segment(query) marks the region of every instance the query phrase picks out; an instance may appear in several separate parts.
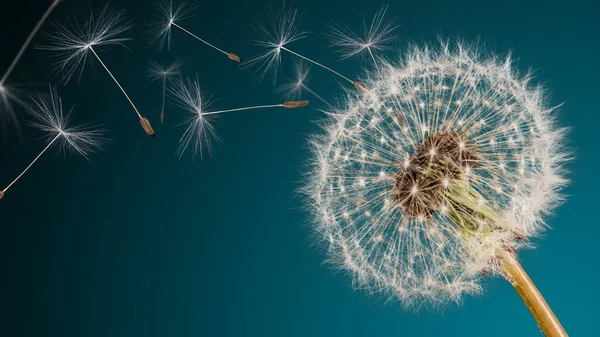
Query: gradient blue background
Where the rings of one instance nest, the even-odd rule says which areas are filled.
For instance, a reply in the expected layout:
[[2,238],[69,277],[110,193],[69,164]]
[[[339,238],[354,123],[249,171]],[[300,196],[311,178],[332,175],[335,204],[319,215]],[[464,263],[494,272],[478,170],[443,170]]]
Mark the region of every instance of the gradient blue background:
[[[80,157],[48,154],[0,200],[0,280],[1,336],[126,336],[540,336],[532,317],[508,283],[499,278],[486,279],[482,298],[467,298],[463,306],[451,306],[442,313],[424,312],[418,315],[402,310],[400,304],[351,289],[350,277],[323,264],[325,255],[315,246],[307,216],[301,209],[303,202],[297,194],[307,156],[306,135],[318,130],[313,122],[321,117],[319,101],[301,110],[275,110],[223,115],[215,126],[223,141],[211,159],[192,162],[190,155],[178,160],[174,155],[182,128],[173,128],[185,113],[171,104],[167,105],[165,126],[158,123],[160,86],[145,79],[144,71],[147,59],[183,58],[186,76],[197,74],[205,90],[219,98],[218,109],[281,102],[269,81],[257,85],[251,73],[177,30],[173,32],[176,50],[158,55],[147,48],[141,36],[151,8],[147,1],[130,0],[112,4],[125,10],[136,26],[131,31],[130,51],[117,47],[100,48],[102,57],[144,114],[152,120],[158,135],[153,140],[144,135],[131,108],[99,64],[86,68],[79,84],[75,82],[58,88],[68,106],[75,105],[75,122],[95,121],[107,125],[112,143],[89,163]],[[566,189],[569,199],[548,222],[553,229],[546,232],[537,249],[520,253],[522,262],[571,336],[597,336],[599,263],[598,174],[600,72],[599,5],[578,2],[488,3],[452,1],[390,2],[389,15],[397,19],[400,48],[387,55],[401,54],[406,41],[434,43],[439,35],[484,42],[492,52],[505,53],[512,50],[522,69],[534,68],[536,79],[549,89],[552,104],[565,103],[558,114],[561,125],[572,127],[569,143],[577,155],[570,165],[572,184]],[[181,24],[212,42],[245,58],[258,51],[249,41],[257,36],[250,28],[255,17],[263,20],[267,2],[221,0],[199,3],[195,17]],[[0,70],[5,68],[50,1],[23,0],[3,3],[0,8]],[[338,1],[305,1],[298,4],[309,13],[303,26],[313,32],[326,32],[325,22],[338,19],[357,29],[362,14],[370,18],[381,3]],[[0,147],[0,185],[5,186],[45,146],[40,133],[25,126],[23,144],[12,134],[4,134]],[[47,52],[29,48],[9,81],[45,91],[51,67]],[[358,60],[340,61],[321,35],[316,34],[288,46],[352,76],[362,74]],[[341,92],[338,80],[322,70],[313,67],[307,85],[332,102]],[[89,14],[88,1],[64,0],[48,20],[64,22],[74,15],[83,20]],[[284,55],[283,74],[292,75],[292,56]],[[27,120],[23,110],[17,110],[20,121]],[[91,6],[98,9],[103,1],[93,0]],[[38,35],[33,44],[45,43]],[[48,23],[42,31],[53,31]]]

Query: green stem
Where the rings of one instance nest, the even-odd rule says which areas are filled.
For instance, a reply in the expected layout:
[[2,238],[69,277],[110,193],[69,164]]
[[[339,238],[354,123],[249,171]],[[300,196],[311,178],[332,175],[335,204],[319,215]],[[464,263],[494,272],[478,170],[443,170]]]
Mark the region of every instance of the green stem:
[[[452,182],[445,195],[448,206],[448,216],[455,224],[459,230],[465,234],[473,236],[477,233],[483,234],[490,233],[499,227],[510,231],[509,224],[495,212],[482,195],[476,190],[464,179],[457,179]],[[509,281],[532,314],[542,332],[549,337],[564,337],[568,336],[557,318],[549,306],[517,260],[513,253],[504,248],[497,248],[496,255],[500,260],[505,279]]]

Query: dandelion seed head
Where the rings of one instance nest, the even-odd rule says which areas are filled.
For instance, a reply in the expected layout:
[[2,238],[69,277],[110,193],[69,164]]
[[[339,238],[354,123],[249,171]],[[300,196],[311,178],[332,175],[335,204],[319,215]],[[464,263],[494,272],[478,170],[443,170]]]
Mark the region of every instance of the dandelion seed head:
[[78,22],[74,19],[70,21],[68,25],[63,25],[59,23],[54,23],[55,32],[44,34],[49,44],[38,47],[41,49],[48,50],[55,53],[55,72],[60,73],[63,81],[67,83],[80,68],[80,77],[83,70],[83,66],[88,59],[93,48],[97,46],[114,45],[123,45],[129,38],[119,36],[130,28],[130,23],[124,19],[124,11],[117,11],[111,10],[106,6],[96,15],[92,14],[88,20],[83,23]]
[[[386,64],[383,71],[370,73],[364,82],[376,97],[379,104],[373,104],[373,96],[349,91],[340,114],[332,114],[322,121],[323,132],[311,140],[314,159],[305,187],[317,231],[326,237],[331,262],[352,274],[356,285],[398,299],[409,308],[434,307],[453,302],[461,302],[466,295],[480,292],[481,270],[499,273],[497,251],[503,247],[526,248],[546,227],[544,219],[562,200],[561,189],[567,182],[563,168],[569,152],[563,148],[565,130],[555,124],[553,111],[541,87],[532,85],[529,77],[518,73],[511,60],[493,56],[482,56],[477,49],[459,44],[454,48],[444,45],[440,48],[415,46],[406,50],[400,62]],[[473,209],[490,210],[490,217],[482,218],[476,213],[461,213],[471,227],[459,227],[454,217],[461,205],[449,197],[459,186],[468,186]],[[348,154],[348,160],[335,159],[337,153]],[[319,215],[325,213],[331,215],[325,223]],[[403,123],[394,122],[402,111]],[[422,110],[414,102],[426,103]],[[381,172],[386,172],[386,179],[379,179]]]
[[107,130],[100,126],[88,124],[79,126],[71,126],[72,110],[64,112],[62,100],[54,88],[50,86],[50,93],[46,94],[36,93],[32,99],[32,103],[27,105],[27,109],[32,119],[29,123],[30,126],[47,133],[47,139],[51,140],[60,135],[57,141],[60,151],[65,152],[70,152],[78,154],[89,160],[90,155],[94,154],[104,146],[108,141],[104,136]]

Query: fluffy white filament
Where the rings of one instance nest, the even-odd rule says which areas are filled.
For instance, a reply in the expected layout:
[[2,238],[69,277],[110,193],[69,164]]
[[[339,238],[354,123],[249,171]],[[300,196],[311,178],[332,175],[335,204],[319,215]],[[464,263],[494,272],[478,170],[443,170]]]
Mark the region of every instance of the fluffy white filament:
[[[531,85],[529,76],[519,76],[511,59],[482,55],[478,50],[458,44],[454,49],[442,43],[440,48],[414,46],[407,50],[401,62],[379,65],[380,71],[363,80],[369,92],[348,91],[345,106],[322,122],[323,133],[312,139],[313,160],[305,191],[309,197],[317,229],[327,246],[331,262],[352,274],[357,286],[398,298],[407,307],[437,306],[450,302],[460,302],[464,295],[480,292],[479,279],[482,271],[498,272],[494,262],[496,249],[504,247],[522,248],[545,228],[544,217],[561,201],[560,189],[566,182],[561,166],[567,158],[563,145],[565,131],[556,126],[542,87]],[[465,236],[449,218],[443,205],[432,217],[415,217],[404,214],[394,197],[394,174],[405,168],[409,158],[428,136],[442,131],[452,131],[467,135],[480,151],[478,166],[464,172],[468,182],[503,219],[494,225],[497,231]],[[411,193],[424,193],[416,181]],[[429,154],[435,157],[436,151],[433,147]]]

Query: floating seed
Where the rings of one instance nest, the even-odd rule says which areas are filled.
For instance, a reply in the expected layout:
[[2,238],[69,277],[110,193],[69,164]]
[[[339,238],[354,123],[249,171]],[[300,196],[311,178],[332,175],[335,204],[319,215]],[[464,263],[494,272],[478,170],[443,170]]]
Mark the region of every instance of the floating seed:
[[240,62],[243,60],[238,56],[232,53],[228,53],[227,55],[229,59],[233,60],[239,63]]
[[155,133],[150,123],[146,118],[142,117],[141,116],[140,121],[141,125],[144,130],[150,137],[154,137],[155,135]]

